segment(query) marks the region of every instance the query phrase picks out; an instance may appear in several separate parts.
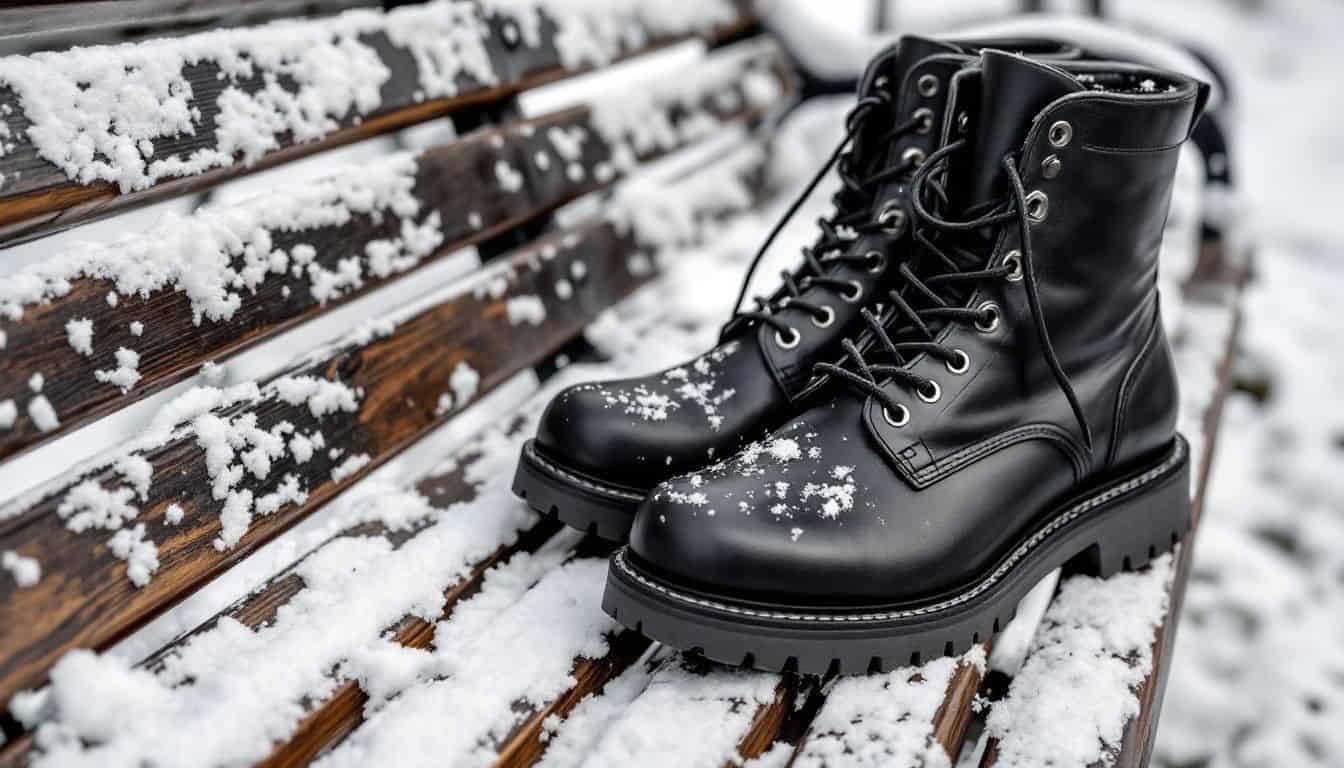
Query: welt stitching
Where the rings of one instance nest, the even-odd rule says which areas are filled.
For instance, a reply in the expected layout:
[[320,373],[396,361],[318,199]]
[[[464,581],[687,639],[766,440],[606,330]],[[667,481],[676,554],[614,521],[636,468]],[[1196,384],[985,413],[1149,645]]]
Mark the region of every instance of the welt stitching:
[[619,490],[596,484],[570,472],[550,462],[539,455],[529,443],[525,449],[529,458],[545,467],[550,472],[595,492],[624,499],[636,501],[642,501],[646,496]]

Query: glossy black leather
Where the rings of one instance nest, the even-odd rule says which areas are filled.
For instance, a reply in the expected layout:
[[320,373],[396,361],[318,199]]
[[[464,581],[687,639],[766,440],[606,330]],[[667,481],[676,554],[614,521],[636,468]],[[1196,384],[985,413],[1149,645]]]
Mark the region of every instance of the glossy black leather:
[[[865,234],[848,243],[847,254],[882,253],[879,269],[851,262],[834,262],[827,275],[855,282],[861,291],[849,301],[832,287],[814,286],[798,298],[833,310],[834,322],[820,328],[806,311],[784,307],[775,314],[801,335],[797,346],[787,349],[777,341],[774,327],[741,319],[726,325],[718,346],[703,357],[671,370],[694,371],[698,362],[720,357],[710,365],[714,398],[732,392],[710,412],[679,394],[687,381],[664,371],[632,379],[575,386],[558,394],[540,420],[535,447],[553,461],[598,481],[634,490],[647,490],[663,480],[722,458],[774,428],[796,408],[795,400],[808,384],[814,363],[838,356],[838,341],[854,332],[859,310],[873,295],[885,291],[910,242],[907,232]],[[900,162],[907,152],[931,153],[939,142],[951,75],[973,59],[980,43],[943,41],[908,36],[873,59],[863,79],[860,94],[884,92],[892,98],[884,113],[869,120],[854,143],[857,169],[866,175]],[[931,110],[930,130],[902,135],[882,146],[874,141],[921,108]],[[1069,60],[1078,56],[1077,48],[1038,39],[993,42]],[[894,179],[881,187],[878,198],[905,205],[908,179]],[[676,407],[641,411],[638,397],[666,398]],[[934,93],[921,92],[916,83],[930,75],[938,82]],[[697,383],[708,383],[708,371]]]
[[[1093,438],[1090,448],[1042,353],[1028,310],[1023,281],[985,280],[964,299],[970,308],[991,300],[1000,307],[1000,322],[991,332],[954,322],[940,330],[939,342],[969,355],[969,369],[956,374],[934,356],[915,357],[908,365],[942,389],[932,404],[891,381],[883,387],[911,411],[908,425],[891,426],[878,399],[836,382],[825,382],[810,395],[818,402],[757,444],[716,466],[660,485],[638,511],[629,544],[632,558],[655,573],[713,594],[794,606],[918,602],[946,594],[982,575],[1057,503],[1126,469],[1169,444],[1175,435],[1176,382],[1157,309],[1157,257],[1179,146],[1197,119],[1205,96],[1202,85],[1185,77],[1115,64],[1060,63],[1055,67],[1004,53],[985,52],[978,68],[964,69],[955,79],[946,140],[966,137],[972,164],[952,165],[947,183],[952,197],[970,204],[1002,193],[996,171],[1003,153],[1016,156],[1025,188],[1049,196],[1045,220],[1030,226],[1040,297],[1052,345],[1079,398]],[[997,265],[1010,250],[1021,248],[1016,222],[998,232],[980,267]],[[1067,120],[1073,135],[1063,146],[1051,145],[1050,128]],[[1058,176],[1045,178],[1042,162],[1051,155],[1060,161]],[[963,132],[954,116],[964,110],[970,118]]]

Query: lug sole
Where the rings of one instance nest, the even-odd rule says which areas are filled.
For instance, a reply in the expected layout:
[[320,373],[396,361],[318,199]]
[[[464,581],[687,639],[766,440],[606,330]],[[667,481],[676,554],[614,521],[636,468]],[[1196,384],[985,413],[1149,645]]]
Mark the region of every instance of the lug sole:
[[681,588],[642,569],[622,548],[612,559],[601,607],[619,623],[661,643],[723,663],[771,671],[844,674],[885,671],[963,652],[993,636],[1014,617],[1019,600],[1050,571],[1065,565],[1081,573],[1105,578],[1119,572],[1138,569],[1174,547],[1191,527],[1189,447],[1179,435],[1163,458],[1061,505],[988,573],[964,590],[933,603],[844,608],[815,613],[743,603]]
[[544,516],[554,517],[568,526],[609,541],[623,542],[628,539],[635,511],[643,496],[630,491],[605,485],[583,476],[539,454],[530,439],[523,446],[512,486],[513,493],[526,501],[532,510]]

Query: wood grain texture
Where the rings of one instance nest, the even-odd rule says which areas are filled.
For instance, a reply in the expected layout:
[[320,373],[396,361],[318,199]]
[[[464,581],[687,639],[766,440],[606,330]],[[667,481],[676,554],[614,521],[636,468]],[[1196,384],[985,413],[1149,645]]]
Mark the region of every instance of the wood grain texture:
[[[493,298],[483,283],[400,323],[392,333],[369,342],[333,349],[285,374],[341,382],[362,392],[357,409],[315,418],[308,407],[270,396],[235,406],[219,414],[224,419],[254,418],[263,430],[287,421],[300,433],[323,432],[327,446],[344,451],[338,458],[320,450],[304,464],[289,454],[273,465],[265,481],[250,478],[241,484],[258,496],[272,492],[287,474],[296,477],[309,494],[304,504],[290,504],[255,520],[236,546],[217,551],[224,501],[213,497],[202,449],[191,431],[135,453],[152,464],[154,481],[145,498],[135,500],[148,538],[158,543],[159,570],[151,582],[138,589],[127,578],[126,565],[109,551],[110,531],[95,529],[78,534],[67,529],[58,509],[72,488],[87,481],[111,489],[123,486],[115,467],[96,468],[49,489],[29,510],[0,524],[0,546],[39,559],[45,576],[37,585],[21,590],[9,579],[0,588],[0,699],[7,699],[15,690],[40,684],[49,665],[71,646],[104,648],[322,505],[369,470],[389,458],[444,420],[435,407],[458,363],[467,363],[480,374],[480,395],[558,348],[598,314],[642,282],[625,268],[631,244],[610,225],[592,221],[585,227],[545,238],[494,267],[483,279],[505,281],[508,290]],[[544,324],[519,328],[510,321],[509,299],[546,295]],[[585,262],[589,273],[566,302],[555,299],[550,290],[576,260]],[[332,473],[346,458],[362,454],[370,460],[361,470],[339,479]],[[180,525],[167,523],[164,512],[174,502],[186,511]],[[541,251],[554,246],[556,255],[546,260]]]
[[[572,200],[610,185],[628,170],[630,161],[649,162],[704,138],[706,125],[749,123],[776,105],[751,100],[745,91],[744,78],[752,73],[776,83],[781,104],[792,92],[792,82],[781,49],[761,39],[742,49],[711,55],[703,75],[691,69],[681,86],[649,104],[648,121],[666,121],[667,141],[640,144],[598,129],[591,107],[579,107],[470,134],[460,140],[419,153],[405,176],[418,207],[412,215],[381,208],[352,212],[348,221],[327,225],[302,226],[286,219],[264,230],[264,241],[276,252],[291,253],[296,246],[311,246],[316,254],[307,269],[268,274],[255,291],[235,290],[237,308],[226,321],[203,317],[176,280],[148,293],[121,296],[115,307],[105,300],[117,288],[113,280],[84,275],[70,281],[68,293],[26,308],[18,319],[0,317],[0,330],[8,339],[0,354],[0,401],[13,400],[21,414],[12,429],[0,430],[0,461],[41,445],[99,417],[132,404],[195,373],[204,362],[220,360],[433,263],[463,247],[494,237]],[[442,240],[438,247],[390,270],[374,265],[374,246],[398,238],[404,226],[423,227],[433,221]],[[138,258],[150,248],[191,247],[174,227],[157,229],[130,243],[116,243],[99,259]],[[96,372],[116,369],[115,353],[122,347],[138,352],[140,381],[128,392],[97,380]],[[59,415],[60,426],[43,431],[26,413],[30,377],[37,372],[45,378],[44,395]],[[318,294],[313,270],[332,275],[351,262],[358,265],[362,280],[334,297]],[[83,355],[67,342],[66,324],[77,320],[92,323],[93,351]],[[251,221],[259,203],[251,202],[197,214],[201,222],[234,216]],[[323,201],[336,200],[342,185],[323,180],[306,186],[307,193]],[[577,154],[568,162],[558,155],[556,135],[584,137]],[[520,174],[516,191],[503,189],[498,179],[500,166]],[[249,255],[242,246],[226,256],[236,271],[243,270]],[[545,170],[537,166],[538,156],[554,159]],[[386,160],[382,166],[403,168],[404,160]],[[133,334],[131,322],[143,323],[142,336]],[[630,96],[648,95],[647,83]]]
[[[357,410],[315,418],[305,404],[292,405],[269,394],[215,413],[223,419],[255,419],[263,430],[285,421],[304,434],[320,428],[329,447],[340,447],[342,457],[319,452],[302,464],[291,453],[277,460],[264,481],[249,476],[238,486],[261,496],[291,474],[309,491],[307,499],[256,519],[234,547],[219,550],[213,545],[221,533],[221,500],[214,498],[201,449],[192,430],[180,431],[165,442],[134,451],[153,466],[154,481],[145,498],[136,500],[148,539],[158,544],[159,569],[152,581],[138,590],[126,579],[126,566],[108,550],[109,530],[71,532],[57,511],[71,489],[86,482],[114,489],[124,482],[115,466],[99,466],[70,476],[31,499],[32,505],[0,524],[0,547],[38,558],[45,574],[37,586],[20,590],[8,579],[0,589],[0,699],[42,682],[50,665],[71,647],[105,648],[312,512],[354,481],[451,416],[440,412],[436,404],[457,364],[467,362],[481,377],[477,396],[562,346],[598,314],[653,275],[629,272],[630,257],[654,247],[637,245],[638,230],[597,218],[537,240],[473,277],[463,290],[413,314],[378,338],[361,338],[319,353],[275,379],[310,375],[359,389]],[[686,214],[714,218],[753,207],[775,191],[763,178],[770,154],[758,147],[718,176],[741,178],[751,192],[744,197],[695,201]],[[262,621],[301,586],[281,578],[234,610],[251,621]],[[545,317],[538,326],[510,311],[510,300],[544,297]],[[333,477],[339,458],[367,454],[369,464],[349,476]],[[573,283],[573,294],[563,300],[550,291],[564,275]],[[184,508],[183,522],[172,526],[164,517],[170,503]],[[586,273],[581,279],[572,265],[582,261]],[[317,730],[334,734],[324,720]],[[452,414],[468,403],[455,402]]]
[[[549,17],[540,24],[540,42],[535,46],[519,43],[519,20],[481,12],[489,32],[482,41],[497,82],[484,83],[465,73],[455,76],[455,96],[425,100],[421,83],[425,73],[407,48],[393,43],[388,32],[377,25],[357,37],[391,73],[380,89],[379,107],[364,114],[345,114],[321,138],[305,142],[282,134],[275,148],[248,164],[237,162],[192,176],[166,177],[145,189],[121,195],[116,186],[103,182],[84,184],[71,180],[61,168],[39,155],[27,131],[34,125],[13,87],[4,82],[4,69],[0,66],[0,118],[8,127],[9,142],[0,162],[0,244],[18,242],[169,197],[205,189],[223,181],[317,152],[485,103],[501,101],[531,87],[577,73],[565,67],[555,39],[556,25]],[[218,97],[228,88],[255,95],[273,82],[292,92],[298,87],[291,79],[257,66],[249,77],[225,76],[217,63],[207,60],[183,66],[182,74],[192,88],[188,108],[198,110],[193,133],[157,140],[149,160],[184,158],[198,150],[217,148],[217,121],[222,109]],[[754,25],[749,0],[734,0],[740,12],[731,23],[707,26],[690,35],[662,36],[645,29],[647,46],[620,52],[618,59],[695,36],[710,40],[729,39]],[[621,19],[618,24],[637,23],[639,19]]]

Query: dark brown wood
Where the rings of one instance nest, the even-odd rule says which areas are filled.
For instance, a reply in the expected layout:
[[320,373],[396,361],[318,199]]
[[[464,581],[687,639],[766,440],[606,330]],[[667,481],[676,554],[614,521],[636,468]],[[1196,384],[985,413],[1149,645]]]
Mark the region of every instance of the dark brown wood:
[[[555,42],[555,23],[541,23],[541,43],[535,47],[516,43],[518,23],[511,18],[496,16],[486,19],[489,31],[484,44],[498,83],[483,83],[466,74],[455,78],[456,95],[426,100],[421,90],[421,73],[410,51],[394,44],[383,28],[373,28],[358,39],[372,50],[391,73],[381,89],[379,107],[368,113],[339,116],[337,127],[315,141],[299,142],[288,136],[280,136],[279,146],[248,166],[238,162],[193,176],[165,178],[148,188],[122,195],[115,186],[102,182],[84,184],[71,180],[63,170],[38,154],[27,130],[33,125],[14,89],[4,83],[4,70],[0,67],[0,119],[7,123],[10,145],[0,159],[0,244],[18,242],[165,198],[204,189],[233,178],[316,152],[489,102],[500,102],[524,90],[577,72],[564,66]],[[221,68],[211,60],[185,66],[182,73],[193,89],[188,108],[199,110],[193,134],[157,140],[150,159],[184,158],[196,150],[217,148],[216,119],[221,112],[218,95],[230,86],[249,94],[262,90],[275,74],[260,67],[248,78],[221,77]],[[620,52],[625,57],[691,37],[715,40],[732,38],[754,24],[749,0],[737,0],[741,13],[732,23],[704,28],[691,35],[661,36],[650,29],[647,48]],[[297,87],[288,76],[281,74],[276,81],[284,88]],[[621,23],[638,23],[633,17]]]
[[[335,349],[317,361],[291,370],[287,376],[313,376],[363,390],[357,409],[316,419],[304,404],[291,405],[273,396],[236,406],[219,414],[228,420],[251,414],[263,430],[285,421],[304,434],[321,430],[327,445],[344,451],[338,459],[321,450],[303,465],[288,454],[274,465],[267,481],[246,483],[257,496],[273,491],[287,474],[298,478],[309,494],[306,502],[255,520],[238,545],[218,552],[213,543],[221,534],[220,515],[224,502],[213,498],[201,449],[190,432],[157,447],[135,452],[154,466],[154,484],[143,501],[136,502],[149,539],[158,542],[159,573],[140,589],[128,581],[125,564],[109,552],[109,531],[69,532],[57,510],[71,488],[84,480],[115,489],[123,480],[111,466],[74,478],[43,496],[30,510],[0,525],[1,546],[40,560],[45,576],[35,587],[21,588],[6,579],[0,589],[0,699],[7,699],[15,690],[40,684],[49,665],[71,646],[104,648],[325,503],[372,467],[391,457],[446,418],[435,411],[439,395],[450,390],[449,377],[460,362],[479,372],[481,394],[555,350],[598,314],[642,282],[625,268],[632,245],[607,223],[592,222],[573,231],[555,234],[519,251],[497,267],[500,278],[512,272],[508,294],[498,298],[466,292],[401,323],[393,333],[365,344]],[[545,324],[527,328],[528,344],[516,343],[520,330],[509,321],[508,298],[547,295]],[[550,288],[581,259],[590,269],[568,301],[555,301]],[[337,481],[331,474],[346,458],[361,454],[370,457],[367,467]],[[173,526],[164,519],[168,506],[175,503],[186,511],[182,523]],[[544,260],[542,251],[550,245],[559,253]]]
[[379,6],[372,0],[90,0],[82,2],[14,2],[0,9],[0,40],[21,39],[24,43],[36,38],[45,41],[53,37],[93,31],[114,32],[138,32],[158,28],[209,24],[213,26],[238,20],[254,23],[276,18],[332,13],[359,6]]
[[[272,247],[287,253],[301,243],[315,248],[314,264],[330,272],[351,258],[361,265],[364,284],[324,303],[313,295],[307,273],[270,275],[255,293],[238,290],[239,307],[228,320],[197,319],[189,298],[172,283],[146,295],[123,296],[114,308],[105,299],[115,288],[114,281],[86,276],[73,280],[68,293],[43,304],[27,307],[19,320],[0,319],[8,344],[0,352],[0,401],[13,400],[21,414],[12,429],[0,430],[0,461],[38,446],[90,421],[131,404],[193,374],[206,361],[222,359],[428,265],[461,248],[488,239],[588,193],[607,187],[623,173],[613,157],[628,146],[623,138],[603,136],[589,107],[577,107],[530,120],[476,132],[458,141],[423,152],[414,160],[413,195],[420,205],[414,214],[398,215],[386,209],[357,213],[340,225],[304,228],[283,221],[268,232]],[[760,117],[773,105],[751,102],[742,83],[745,74],[774,78],[782,98],[791,93],[792,83],[782,51],[765,43],[749,55],[720,54],[731,66],[709,66],[703,75],[688,71],[689,80],[649,115],[679,127],[692,115],[727,122],[747,122]],[[380,277],[366,251],[371,242],[398,237],[403,225],[422,226],[436,216],[443,244],[410,266]],[[116,369],[115,352],[123,347],[138,351],[140,380],[130,392],[96,380],[95,371]],[[60,416],[59,428],[40,431],[23,408],[32,396],[27,383],[35,372],[45,377],[44,395]],[[579,168],[606,170],[571,176],[554,149],[553,132],[585,135],[576,163]],[[95,348],[86,357],[66,341],[66,324],[77,319],[92,322]],[[679,141],[659,146],[639,145],[633,152],[635,161],[648,162],[687,145],[694,139],[677,130]],[[521,174],[521,187],[514,193],[501,189],[495,166],[503,162]],[[533,159],[540,153],[555,160],[547,170],[538,169]],[[175,237],[155,230],[139,242]],[[143,336],[132,334],[131,322],[143,322]],[[247,212],[260,203],[236,205],[233,210]],[[242,269],[244,254],[233,257],[235,268]]]
[[[951,764],[956,764],[964,744],[967,731],[974,718],[972,706],[978,693],[983,676],[982,668],[975,664],[961,663],[952,677],[942,703],[933,718],[933,737],[948,756]],[[985,658],[989,656],[991,644],[985,645]]]
[[[290,454],[276,460],[265,483],[249,479],[240,485],[258,496],[270,492],[285,475],[294,474],[308,491],[307,500],[256,519],[235,546],[219,552],[214,545],[222,530],[219,514],[224,503],[213,497],[200,446],[190,431],[134,453],[152,464],[155,480],[145,499],[136,501],[149,540],[158,544],[159,569],[152,581],[137,590],[126,578],[126,566],[108,550],[109,531],[68,531],[57,510],[71,489],[87,481],[114,489],[123,482],[115,467],[103,467],[70,477],[43,493],[31,507],[0,525],[0,547],[39,559],[45,575],[36,586],[21,590],[9,579],[0,586],[0,700],[17,690],[41,684],[50,665],[70,647],[105,648],[315,510],[354,481],[448,418],[435,405],[456,365],[465,361],[480,374],[479,396],[517,371],[552,353],[601,312],[650,276],[628,271],[629,257],[643,248],[637,245],[638,231],[595,219],[529,244],[472,281],[475,289],[455,295],[406,319],[387,335],[331,349],[271,381],[300,375],[340,382],[361,392],[356,410],[315,418],[305,404],[292,405],[270,395],[217,412],[221,419],[254,418],[263,430],[285,421],[304,435],[319,427],[329,445],[345,452],[337,459],[321,451],[301,465]],[[765,156],[730,171],[756,183],[752,199],[692,201],[692,213],[709,217],[727,215],[737,206],[753,206],[771,190],[759,181]],[[509,319],[511,298],[545,296],[546,317],[542,325],[519,328]],[[368,465],[340,480],[330,474],[342,458],[361,454],[368,456]],[[550,291],[562,275],[574,281],[572,297],[558,301]],[[170,525],[164,517],[170,504],[178,504],[186,512],[180,525]],[[583,261],[587,276],[577,279],[572,264]]]

